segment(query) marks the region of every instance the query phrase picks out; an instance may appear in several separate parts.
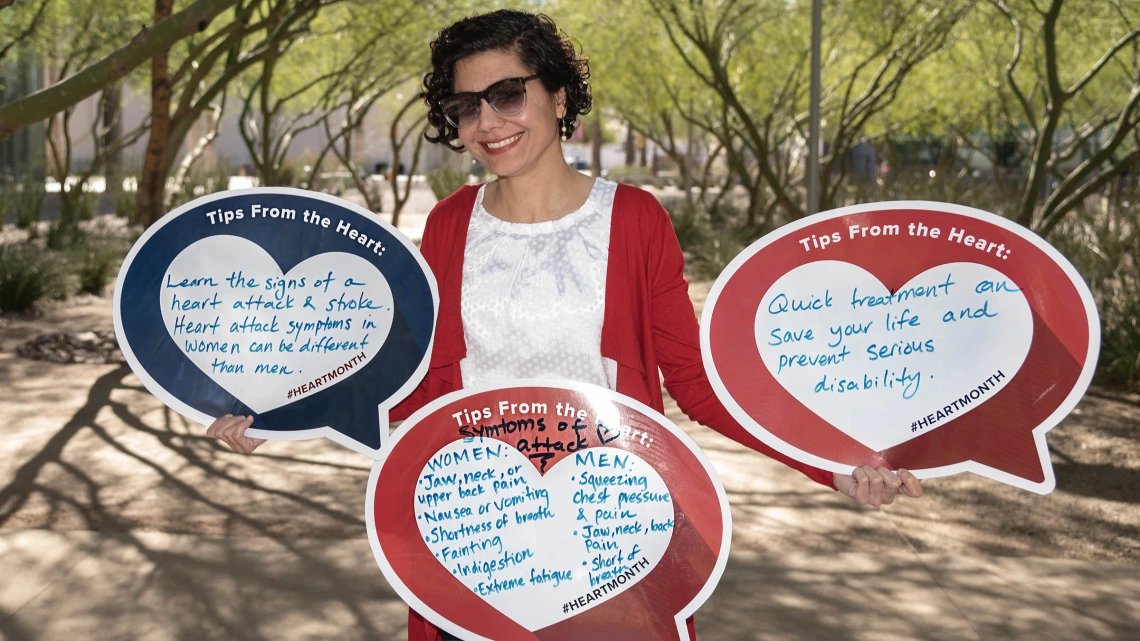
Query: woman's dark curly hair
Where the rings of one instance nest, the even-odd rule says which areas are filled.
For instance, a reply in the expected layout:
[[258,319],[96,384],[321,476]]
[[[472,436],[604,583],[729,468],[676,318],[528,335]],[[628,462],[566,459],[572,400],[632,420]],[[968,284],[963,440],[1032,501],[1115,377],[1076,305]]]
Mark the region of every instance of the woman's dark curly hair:
[[429,109],[427,119],[436,133],[425,132],[425,138],[432,143],[443,143],[453,150],[464,151],[462,144],[457,144],[458,130],[446,121],[440,106],[441,101],[453,94],[455,64],[461,59],[487,51],[512,51],[533,74],[537,74],[545,89],[552,93],[564,87],[566,91],[565,115],[560,122],[560,129],[566,137],[573,133],[579,116],[590,112],[592,100],[588,59],[578,52],[578,43],[561,32],[549,16],[512,10],[499,10],[493,12],[466,18],[442,30],[431,46],[431,70],[423,79],[425,101]]

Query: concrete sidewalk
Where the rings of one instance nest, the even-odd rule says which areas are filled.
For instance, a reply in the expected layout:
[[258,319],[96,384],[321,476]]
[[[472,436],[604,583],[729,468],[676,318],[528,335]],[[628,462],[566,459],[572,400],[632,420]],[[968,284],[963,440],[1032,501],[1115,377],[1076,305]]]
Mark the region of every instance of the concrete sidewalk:
[[[141,532],[121,535],[28,530],[0,533],[0,596],[0,631],[5,639],[116,641],[127,639],[261,640],[280,639],[396,640],[405,638],[406,609],[377,570],[366,541],[226,538]],[[758,554],[739,549],[732,555],[720,586],[698,616],[699,638],[711,640],[856,639],[1031,639],[1035,641],[1140,638],[1140,578],[1135,565],[1024,558],[991,558],[910,553]]]

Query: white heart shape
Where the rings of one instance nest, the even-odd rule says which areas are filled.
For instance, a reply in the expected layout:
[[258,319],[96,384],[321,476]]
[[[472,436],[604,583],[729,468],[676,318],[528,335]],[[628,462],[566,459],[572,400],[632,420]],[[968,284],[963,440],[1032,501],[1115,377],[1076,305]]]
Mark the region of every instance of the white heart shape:
[[547,627],[601,603],[631,587],[652,570],[664,555],[672,536],[674,512],[670,491],[654,468],[638,456],[617,448],[592,448],[568,455],[543,475],[517,450],[496,440],[461,439],[441,449],[426,465],[417,482],[415,509],[419,528],[430,550],[453,575],[497,610],[531,631]]
[[949,263],[928,269],[891,294],[878,279],[862,268],[842,261],[818,261],[802,265],[781,276],[764,295],[755,320],[756,341],[762,359],[772,376],[811,411],[872,450],[882,451],[916,437],[974,409],[1006,385],[1023,364],[1032,342],[1032,313],[1024,294],[1003,274],[987,266],[974,263]]
[[360,256],[342,252],[330,252],[312,256],[283,274],[274,259],[257,244],[240,237],[219,234],[190,244],[172,261],[159,287],[162,316],[169,335],[186,356],[213,380],[259,414],[320,391],[355,374],[380,350],[391,328],[393,299],[388,282],[375,266]]

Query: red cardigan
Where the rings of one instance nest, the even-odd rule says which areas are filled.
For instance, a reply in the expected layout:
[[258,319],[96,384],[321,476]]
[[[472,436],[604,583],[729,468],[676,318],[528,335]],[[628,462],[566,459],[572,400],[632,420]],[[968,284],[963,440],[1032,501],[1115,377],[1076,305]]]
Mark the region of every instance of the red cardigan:
[[[613,206],[600,354],[617,362],[617,391],[661,412],[664,406],[658,370],[670,395],[692,420],[800,471],[817,482],[833,488],[832,474],[795,461],[771,449],[740,426],[715,396],[703,367],[699,341],[699,328],[683,274],[684,258],[667,212],[651,193],[626,185],[618,185]],[[461,316],[461,293],[463,261],[470,218],[479,187],[465,186],[436,205],[427,219],[420,250],[439,283],[440,307],[428,374],[412,394],[391,410],[391,420],[402,420],[433,399],[463,387],[459,362],[467,355]],[[410,611],[408,641],[432,641],[439,638],[437,628]]]

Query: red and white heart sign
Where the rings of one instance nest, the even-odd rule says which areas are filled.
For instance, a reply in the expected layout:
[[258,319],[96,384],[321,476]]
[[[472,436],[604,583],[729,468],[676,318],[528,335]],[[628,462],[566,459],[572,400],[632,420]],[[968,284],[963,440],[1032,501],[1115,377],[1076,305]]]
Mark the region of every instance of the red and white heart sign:
[[945,203],[893,202],[844,208],[798,221],[760,239],[735,259],[717,280],[705,305],[701,339],[706,368],[716,393],[741,424],[765,443],[797,460],[844,474],[862,463],[909,469],[922,478],[969,471],[1042,494],[1055,485],[1044,436],[1077,404],[1094,374],[1099,344],[1099,321],[1091,293],[1071,264],[1034,233],[995,215]]
[[438,399],[409,418],[394,435],[386,458],[373,466],[365,512],[371,545],[380,568],[401,598],[430,621],[466,639],[559,641],[587,637],[683,641],[690,638],[685,622],[712,593],[727,561],[731,531],[730,515],[723,487],[703,453],[687,436],[657,412],[614,392],[578,383],[529,381],[493,389],[464,390]]

